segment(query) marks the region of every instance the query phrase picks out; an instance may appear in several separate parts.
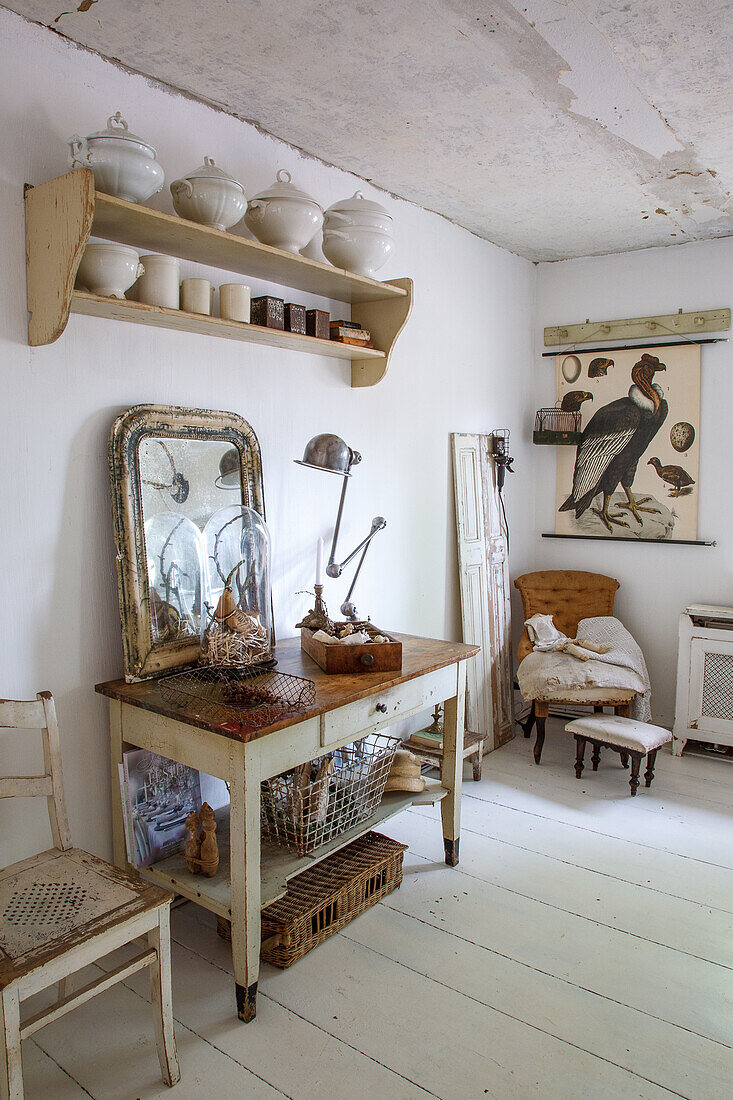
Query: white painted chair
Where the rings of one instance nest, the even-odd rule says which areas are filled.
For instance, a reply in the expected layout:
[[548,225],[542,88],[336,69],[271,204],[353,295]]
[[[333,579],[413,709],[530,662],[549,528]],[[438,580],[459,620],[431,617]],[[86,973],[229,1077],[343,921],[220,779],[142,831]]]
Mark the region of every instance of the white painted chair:
[[[54,847],[0,871],[0,1032],[5,1044],[0,1059],[0,1099],[23,1100],[21,1040],[34,1034],[40,1028],[145,967],[149,967],[157,1049],[164,1083],[172,1087],[180,1078],[172,1015],[170,968],[170,894],[71,845],[63,792],[58,729],[53,698],[49,692],[40,692],[35,701],[0,700],[0,728],[37,729],[43,733],[44,774],[40,776],[0,778],[0,797],[46,796]],[[141,936],[147,937],[147,949],[71,992],[67,991],[67,978]],[[20,1002],[58,982],[58,998],[52,1006],[20,1020]]]

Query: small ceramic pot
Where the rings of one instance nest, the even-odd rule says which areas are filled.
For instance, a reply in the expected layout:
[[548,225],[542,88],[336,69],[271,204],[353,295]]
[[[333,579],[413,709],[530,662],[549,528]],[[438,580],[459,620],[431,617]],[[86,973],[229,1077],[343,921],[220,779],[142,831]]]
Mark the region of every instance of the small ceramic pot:
[[273,186],[257,195],[249,202],[245,219],[245,224],[260,242],[297,254],[309,244],[323,223],[323,210],[315,200],[291,183],[292,176],[288,171],[281,169]]
[[186,312],[206,315],[211,315],[213,310],[213,302],[214,290],[209,280],[201,278],[187,278],[182,281],[180,288],[180,308]]
[[79,266],[77,278],[79,283],[91,292],[100,296],[124,299],[125,293],[144,272],[144,268],[135,249],[116,243],[100,243],[92,242],[87,245]]
[[250,323],[250,316],[251,290],[248,285],[236,283],[220,284],[219,291],[219,309],[221,318]]
[[246,199],[243,185],[216,166],[213,159],[207,156],[201,166],[186,176],[171,183],[170,188],[176,213],[181,217],[225,232],[240,221],[246,209]]
[[140,257],[145,270],[134,288],[136,300],[142,303],[174,309],[179,309],[180,264],[178,258],[165,255],[151,254]]
[[372,277],[382,267],[394,250],[393,238],[380,229],[364,227],[353,227],[346,229],[323,229],[323,252],[329,262],[336,266],[361,275]]
[[164,183],[164,171],[156,159],[156,150],[141,138],[131,133],[124,118],[118,112],[107,120],[107,128],[82,138],[75,134],[69,140],[72,168],[87,167],[92,169],[97,190],[136,203],[142,203],[161,190]]

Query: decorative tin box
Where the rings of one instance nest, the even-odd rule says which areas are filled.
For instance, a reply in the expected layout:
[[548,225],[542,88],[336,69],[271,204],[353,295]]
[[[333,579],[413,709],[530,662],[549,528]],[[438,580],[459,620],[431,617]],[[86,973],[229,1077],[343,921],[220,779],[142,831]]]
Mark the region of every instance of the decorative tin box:
[[306,334],[306,308],[302,305],[291,303],[286,303],[284,307],[284,320],[285,330],[302,334]]
[[284,300],[271,296],[262,296],[251,299],[251,324],[282,330],[284,329],[285,307]]
[[330,338],[330,314],[326,311],[316,309],[306,310],[306,331],[307,335],[327,340]]

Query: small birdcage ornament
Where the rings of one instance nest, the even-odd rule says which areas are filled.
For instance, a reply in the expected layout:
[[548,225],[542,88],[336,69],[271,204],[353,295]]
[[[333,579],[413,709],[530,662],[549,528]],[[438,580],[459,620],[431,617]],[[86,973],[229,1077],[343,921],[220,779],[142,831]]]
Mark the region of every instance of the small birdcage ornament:
[[201,618],[201,664],[241,668],[267,663],[272,657],[272,636],[270,573],[270,540],[267,527],[262,517],[254,510],[244,506],[236,505],[219,510],[210,519],[204,529],[205,550],[207,557],[204,569],[205,594],[204,613]]
[[536,413],[533,436],[533,443],[543,445],[577,445],[581,438],[581,412],[564,410],[556,407],[539,409]]

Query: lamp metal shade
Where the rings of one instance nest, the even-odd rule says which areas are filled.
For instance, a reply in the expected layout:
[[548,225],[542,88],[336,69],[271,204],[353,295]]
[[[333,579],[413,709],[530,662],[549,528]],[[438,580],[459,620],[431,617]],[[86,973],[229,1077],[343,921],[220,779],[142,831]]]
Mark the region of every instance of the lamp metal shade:
[[216,479],[215,483],[219,488],[226,489],[239,489],[241,486],[241,465],[240,454],[236,447],[232,447],[226,451],[220,460],[219,465],[219,475]]
[[361,462],[361,455],[347,446],[344,440],[333,434],[325,433],[313,437],[308,443],[305,448],[302,460],[293,460],[298,464],[323,471],[337,474],[343,476],[350,476],[350,467]]

